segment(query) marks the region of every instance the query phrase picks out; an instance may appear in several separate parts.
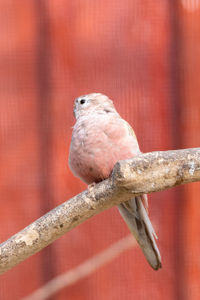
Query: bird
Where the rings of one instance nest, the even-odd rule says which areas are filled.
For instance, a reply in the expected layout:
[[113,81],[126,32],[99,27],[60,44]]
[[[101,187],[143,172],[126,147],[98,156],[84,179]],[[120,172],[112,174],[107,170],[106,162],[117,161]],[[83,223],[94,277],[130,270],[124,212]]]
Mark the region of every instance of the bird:
[[[129,123],[123,119],[117,111],[111,99],[106,95],[99,93],[92,93],[75,98],[73,110],[76,122],[73,128],[71,142],[69,152],[69,166],[73,174],[89,186],[104,180],[108,178],[111,174],[114,166],[119,160],[125,160],[133,157],[141,153],[135,133]],[[119,212],[137,241],[143,253],[151,267],[156,270],[162,268],[161,260],[161,256],[155,240],[157,237],[148,215],[148,203],[147,194],[140,196],[135,196],[130,200],[123,202],[118,205]]]

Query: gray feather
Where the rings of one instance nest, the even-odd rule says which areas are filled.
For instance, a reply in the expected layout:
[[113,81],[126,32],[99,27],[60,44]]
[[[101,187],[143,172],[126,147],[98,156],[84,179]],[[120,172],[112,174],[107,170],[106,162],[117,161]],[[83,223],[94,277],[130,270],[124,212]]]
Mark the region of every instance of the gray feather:
[[157,271],[161,266],[161,256],[155,241],[156,235],[150,220],[144,207],[140,197],[135,197],[129,201],[122,203],[118,206],[120,213],[124,220],[127,224],[132,234],[133,234],[141,248],[147,260],[152,267]]

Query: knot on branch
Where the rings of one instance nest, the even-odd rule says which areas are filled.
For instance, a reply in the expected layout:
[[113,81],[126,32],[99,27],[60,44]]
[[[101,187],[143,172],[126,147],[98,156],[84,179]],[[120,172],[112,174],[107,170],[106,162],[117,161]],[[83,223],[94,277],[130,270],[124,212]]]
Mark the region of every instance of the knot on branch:
[[193,149],[175,150],[162,152],[162,151],[141,154],[131,159],[126,160],[117,162],[113,170],[112,176],[113,184],[126,189],[134,191],[134,193],[146,193],[153,192],[169,188],[170,187],[189,182],[193,181],[197,181],[200,175],[200,152],[199,148]]

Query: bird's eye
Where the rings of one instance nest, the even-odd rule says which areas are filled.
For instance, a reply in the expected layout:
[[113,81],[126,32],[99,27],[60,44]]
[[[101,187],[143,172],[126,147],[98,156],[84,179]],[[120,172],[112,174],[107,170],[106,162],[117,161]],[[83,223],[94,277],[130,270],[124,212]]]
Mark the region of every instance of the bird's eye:
[[80,102],[80,104],[84,104],[86,100],[85,99],[81,99]]

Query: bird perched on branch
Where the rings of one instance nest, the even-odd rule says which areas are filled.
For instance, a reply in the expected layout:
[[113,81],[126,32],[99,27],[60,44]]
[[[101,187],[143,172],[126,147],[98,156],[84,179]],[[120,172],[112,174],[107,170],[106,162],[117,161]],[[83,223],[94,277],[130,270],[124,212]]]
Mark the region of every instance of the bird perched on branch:
[[[138,142],[134,132],[130,125],[124,120],[120,116],[116,110],[112,101],[105,95],[98,93],[93,93],[76,98],[74,105],[74,114],[76,119],[76,123],[73,130],[69,156],[69,165],[74,175],[78,177],[87,184],[97,183],[109,177],[116,162],[120,160],[124,160],[132,157],[140,153]],[[142,195],[120,204],[118,207],[121,215],[127,224],[130,230],[135,237],[150,265],[156,270],[161,268],[161,257],[155,241],[156,235],[147,213],[147,206],[148,204],[147,195]]]

